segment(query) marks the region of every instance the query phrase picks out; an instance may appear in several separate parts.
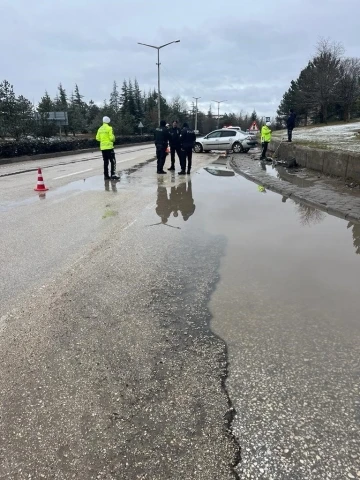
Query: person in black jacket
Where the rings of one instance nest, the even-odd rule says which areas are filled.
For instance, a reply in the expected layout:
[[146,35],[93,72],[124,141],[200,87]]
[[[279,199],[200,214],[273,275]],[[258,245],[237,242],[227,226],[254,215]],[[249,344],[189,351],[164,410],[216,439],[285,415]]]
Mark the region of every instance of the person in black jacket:
[[295,127],[295,122],[296,114],[295,114],[293,109],[290,109],[289,114],[289,116],[287,120],[288,141],[288,142],[292,142],[292,134],[293,130]]
[[166,121],[162,120],[158,128],[156,128],[154,136],[154,140],[156,148],[157,164],[157,174],[165,174],[167,173],[163,170],[165,162],[166,156],[166,152],[170,138],[169,132],[166,126]]
[[177,154],[179,159],[180,164],[181,166],[181,152],[180,137],[181,131],[176,120],[174,120],[172,126],[169,130],[170,136],[170,145],[171,161],[171,165],[169,169],[167,170],[172,171],[176,170],[175,169],[175,153]]
[[190,129],[188,124],[184,122],[181,132],[180,140],[181,148],[181,170],[178,175],[186,175],[186,162],[187,164],[187,174],[190,174],[192,165],[192,153],[196,140],[196,135],[194,130]]

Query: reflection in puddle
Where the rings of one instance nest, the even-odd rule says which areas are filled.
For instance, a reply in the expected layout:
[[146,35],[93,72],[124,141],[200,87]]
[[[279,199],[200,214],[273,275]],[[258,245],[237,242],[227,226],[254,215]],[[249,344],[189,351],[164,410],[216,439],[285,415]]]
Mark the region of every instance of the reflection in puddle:
[[304,178],[302,178],[295,174],[290,173],[285,167],[281,166],[276,166],[272,164],[265,164],[265,162],[261,162],[261,167],[265,172],[271,176],[287,182],[297,186],[301,188],[306,188],[315,185],[315,182]]
[[118,192],[117,185],[118,181],[108,180],[104,180],[105,190],[106,191],[110,191],[110,186],[113,193],[117,193]]
[[322,223],[326,217],[326,213],[323,212],[313,207],[301,203],[293,202],[296,203],[297,209],[299,216],[301,226],[310,226]]
[[194,213],[196,208],[193,197],[192,190],[192,181],[187,181],[170,187],[170,193],[168,193],[168,188],[162,185],[158,185],[156,211],[161,220],[159,223],[153,224],[151,226],[163,224],[164,225],[179,229],[181,228],[168,224],[171,214],[176,218],[178,217],[180,213],[184,221],[187,221]]
[[[267,195],[259,195],[254,193],[258,191],[262,192],[266,190],[241,176],[235,175],[234,180],[228,179],[226,189],[224,189],[223,183],[217,180],[218,174],[214,174],[212,178],[208,176],[199,176],[200,184],[207,184],[202,191],[202,202],[208,190],[215,189],[218,207],[223,206],[223,215],[235,218],[238,214],[237,210],[240,203],[243,207],[241,216],[247,217],[250,215],[252,219],[262,218],[271,230],[274,236],[280,225],[286,222],[283,226],[288,234],[286,224],[292,231],[294,236],[299,238],[304,236],[301,230],[297,230],[293,223],[295,218],[299,226],[303,228],[309,227],[313,228],[323,224],[321,228],[327,230],[330,223],[334,228],[333,236],[339,231],[338,219],[330,214],[321,210],[269,190]],[[293,180],[298,180],[303,187],[314,183],[309,180],[299,178],[292,174],[288,173],[284,167],[273,167],[265,164],[265,168],[275,176]],[[356,253],[360,255],[360,224],[350,222],[346,228],[352,229],[353,244]],[[232,206],[227,199],[228,195],[236,197],[241,197],[241,201],[238,199],[236,204]],[[215,165],[226,172],[226,161],[220,163],[216,160]],[[203,169],[209,173],[209,169],[213,168],[214,163]],[[307,236],[305,241],[308,249],[308,243],[311,237]],[[268,212],[264,218],[262,213],[264,208]],[[251,235],[247,231],[246,236]],[[252,227],[252,222],[248,227]]]
[[274,168],[278,169],[277,170],[278,174],[278,178],[284,181],[286,181],[292,184],[302,188],[310,187],[315,185],[315,182],[304,178],[302,178],[295,174],[289,173],[289,172],[286,168],[279,166]]
[[359,254],[360,256],[360,224],[355,224],[351,222],[349,222],[347,227],[348,229],[352,228],[353,242],[356,254]]
[[208,166],[204,168],[204,170],[212,175],[216,176],[231,177],[235,176],[235,173],[228,163],[227,157],[222,157],[224,158],[219,157],[218,159],[213,162]]

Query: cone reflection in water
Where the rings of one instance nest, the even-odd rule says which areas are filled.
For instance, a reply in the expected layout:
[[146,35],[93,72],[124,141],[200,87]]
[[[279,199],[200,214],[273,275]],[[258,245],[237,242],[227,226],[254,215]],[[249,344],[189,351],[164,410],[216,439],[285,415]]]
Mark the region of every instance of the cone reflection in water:
[[43,192],[48,190],[49,189],[45,186],[42,174],[41,168],[38,168],[38,177],[37,184],[34,190],[37,191]]

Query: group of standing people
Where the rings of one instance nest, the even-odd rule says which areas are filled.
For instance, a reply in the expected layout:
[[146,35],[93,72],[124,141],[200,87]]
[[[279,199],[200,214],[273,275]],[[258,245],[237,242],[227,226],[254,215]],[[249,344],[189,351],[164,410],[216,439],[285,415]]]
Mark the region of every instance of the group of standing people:
[[174,120],[171,127],[162,119],[158,128],[155,129],[154,140],[156,148],[157,164],[157,174],[167,174],[164,170],[168,147],[170,146],[171,167],[167,169],[170,171],[175,171],[175,153],[178,156],[180,165],[179,175],[183,175],[190,174],[192,166],[192,154],[196,139],[195,131],[189,127],[188,123],[184,123],[182,129],[180,129],[176,120]]
[[[179,157],[180,168],[179,175],[183,175],[190,174],[192,166],[192,154],[196,139],[195,131],[189,127],[188,123],[184,123],[182,129],[180,129],[176,120],[174,120],[171,126],[162,120],[159,126],[155,131],[154,138],[156,148],[157,164],[157,174],[166,174],[164,167],[169,146],[170,150],[171,165],[169,171],[175,171],[175,155]],[[111,179],[114,180],[120,179],[116,173],[116,160],[114,150],[114,146],[115,136],[112,128],[109,124],[111,119],[106,116],[103,119],[103,124],[99,129],[95,138],[100,142],[104,165],[104,176],[105,180]],[[271,123],[267,122],[261,129],[261,141],[262,147],[261,160],[266,159],[267,148],[271,140]],[[292,133],[295,126],[296,115],[291,108],[287,120],[288,142],[292,142]],[[111,172],[109,176],[109,162],[111,166]]]
[[[196,139],[195,131],[191,129],[187,123],[184,123],[181,130],[178,126],[178,122],[174,120],[171,128],[165,121],[161,121],[159,126],[155,131],[154,138],[156,147],[157,165],[157,174],[165,174],[164,167],[168,148],[170,144],[171,164],[169,171],[175,170],[175,153],[178,156],[181,170],[178,175],[183,175],[190,174],[192,166],[192,153]],[[114,149],[115,136],[112,128],[110,125],[110,118],[104,115],[103,120],[103,124],[97,131],[96,139],[100,144],[104,166],[104,180],[118,180],[119,178],[116,172],[116,159]],[[109,162],[111,167],[110,175],[109,172]]]

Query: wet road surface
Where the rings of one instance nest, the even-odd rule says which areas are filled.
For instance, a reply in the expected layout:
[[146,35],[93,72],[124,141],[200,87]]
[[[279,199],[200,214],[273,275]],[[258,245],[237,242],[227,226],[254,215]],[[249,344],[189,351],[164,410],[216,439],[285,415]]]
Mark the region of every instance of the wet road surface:
[[[2,310],[6,310],[6,301],[26,292],[35,285],[41,286],[44,282],[51,279],[56,271],[69,265],[83,254],[83,249],[96,243],[104,234],[108,226],[102,217],[108,215],[118,190],[116,182],[103,182],[101,156],[97,152],[36,161],[30,161],[25,164],[9,164],[0,167],[0,213],[1,219],[0,242],[2,246],[0,250],[0,261],[3,279],[1,289]],[[137,168],[154,158],[153,148],[145,146],[117,149],[117,168],[124,178],[129,174],[129,169]],[[43,196],[34,192],[37,178],[36,168],[39,163],[42,167],[45,184],[50,189]],[[128,195],[122,190],[122,203],[124,207],[130,200]],[[129,209],[128,214],[124,216],[124,222],[130,223],[133,219]]]
[[[118,184],[106,187],[97,172],[83,172],[87,179],[63,178],[48,198],[34,203],[26,192],[26,180],[19,184],[20,196],[15,199],[9,188],[1,205],[7,233],[3,238],[14,235],[2,257],[7,279],[2,294],[0,353],[0,478],[157,479],[235,479],[233,465],[242,459],[236,469],[240,478],[289,479],[334,479],[359,478],[359,316],[360,227],[273,194],[259,192],[256,185],[238,176],[222,161],[210,165],[209,156],[195,156],[199,169],[189,180],[179,180],[176,176],[156,177],[154,164],[145,156],[131,162]],[[229,398],[237,413],[233,425],[238,444],[228,431],[231,414]],[[26,217],[37,218],[47,235],[33,231]],[[37,244],[46,267],[31,271],[41,258],[35,254]],[[18,246],[18,261],[10,246],[14,241]],[[28,242],[31,259],[24,260]],[[28,282],[29,290],[20,295]]]
[[360,305],[358,280],[360,271],[360,227],[291,201],[283,202],[281,196],[270,192],[260,194],[256,185],[239,177],[219,178],[210,195],[208,186],[197,192],[205,205],[218,190],[217,201],[212,203],[211,221],[205,221],[205,227],[210,233],[221,232],[227,238],[227,251],[221,262],[220,279],[210,305],[213,314],[212,329],[227,342],[230,367],[228,385],[229,393],[238,414],[233,425],[242,449],[242,461],[238,469],[241,478],[292,479],[333,479],[360,478],[359,451],[359,411]]

